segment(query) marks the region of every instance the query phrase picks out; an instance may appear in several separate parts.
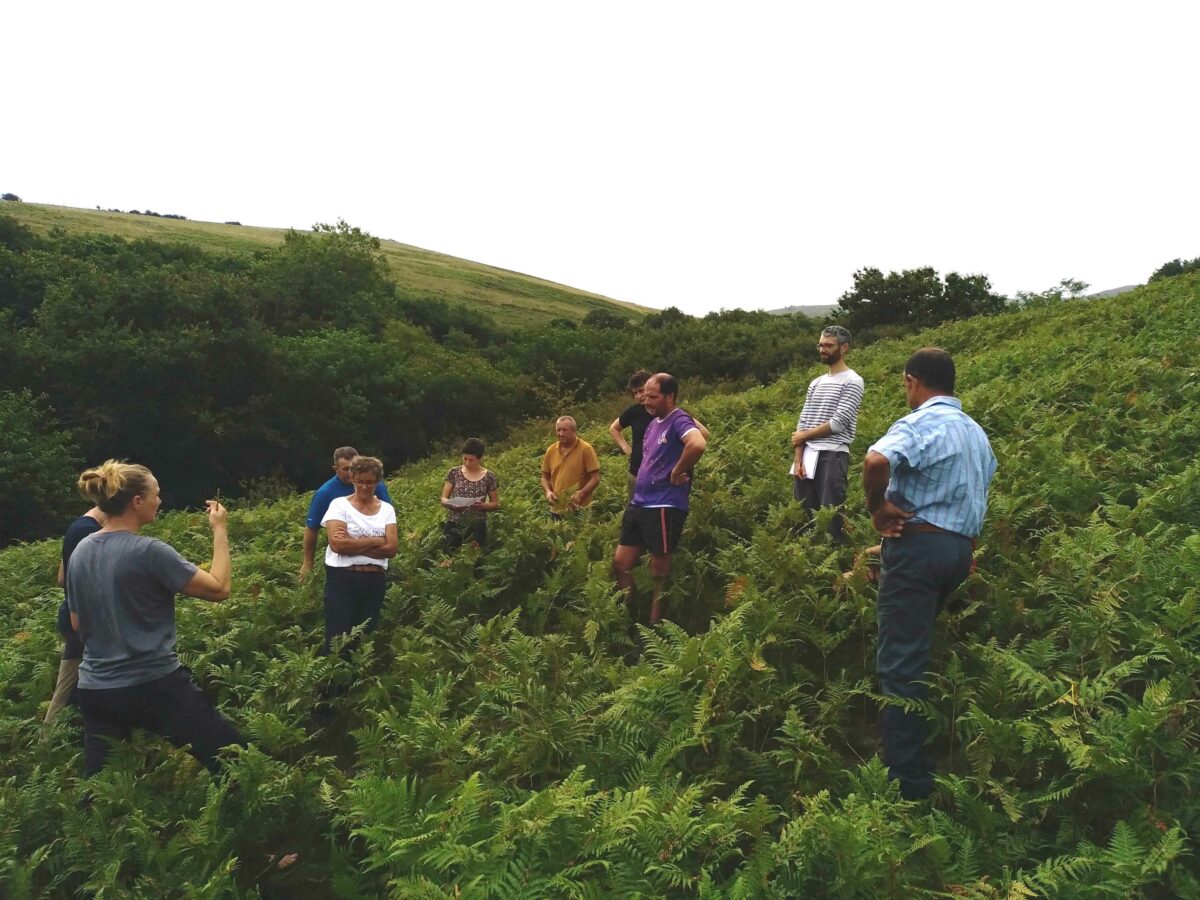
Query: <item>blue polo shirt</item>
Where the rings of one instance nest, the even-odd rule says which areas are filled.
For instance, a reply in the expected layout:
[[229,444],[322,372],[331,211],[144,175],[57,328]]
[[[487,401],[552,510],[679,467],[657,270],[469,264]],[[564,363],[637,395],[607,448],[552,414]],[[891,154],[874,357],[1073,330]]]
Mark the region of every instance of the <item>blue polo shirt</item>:
[[[330,504],[335,498],[348,496],[354,493],[354,488],[352,484],[342,482],[335,474],[314,493],[306,518],[306,527],[316,530],[321,529],[321,523]],[[390,504],[392,502],[384,481],[380,480],[376,488],[375,495],[381,500]]]
[[986,434],[976,422],[963,412],[960,399],[947,395],[933,397],[893,424],[887,433],[867,449],[885,456],[889,461],[891,474],[885,497],[898,507],[913,513],[911,521],[928,523],[945,530],[970,537],[979,535],[986,510],[987,494],[997,463]]

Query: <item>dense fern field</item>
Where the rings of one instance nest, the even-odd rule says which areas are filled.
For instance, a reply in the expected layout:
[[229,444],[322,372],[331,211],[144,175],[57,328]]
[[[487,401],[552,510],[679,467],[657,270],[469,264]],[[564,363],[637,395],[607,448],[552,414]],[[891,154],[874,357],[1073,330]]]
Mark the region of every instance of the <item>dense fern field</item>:
[[[813,365],[761,389],[704,399],[693,410],[712,430],[670,590],[676,622],[642,634],[646,650],[636,663],[609,569],[622,503],[624,457],[602,454],[605,479],[591,509],[560,526],[546,519],[538,488],[538,457],[551,438],[496,449],[484,462],[500,475],[502,509],[492,521],[493,548],[444,557],[438,549],[439,489],[450,459],[412,465],[389,480],[402,532],[379,633],[347,659],[320,658],[321,584],[296,585],[305,497],[231,512],[235,596],[221,606],[180,601],[179,642],[184,662],[253,743],[215,780],[185,754],[147,737],[121,748],[81,804],[78,716],[72,712],[44,736],[40,724],[57,665],[55,541],[0,552],[0,894],[9,897],[396,897],[401,898],[1200,897],[1197,704],[1200,699],[1200,276],[1181,276],[1108,300],[1070,302],[954,324],[909,341],[879,343],[849,358],[868,383],[854,459],[903,412],[902,361],[923,342],[955,354],[964,408],[988,430],[1000,462],[977,562],[961,603],[939,620],[929,715],[935,726],[940,778],[930,802],[903,802],[877,758],[874,592],[854,554],[873,541],[856,477],[851,482],[850,544],[835,548],[790,497],[788,441]],[[192,559],[206,560],[211,540],[200,514],[172,513],[150,529]],[[314,699],[337,684],[333,721],[314,720]],[[592,422],[582,435],[607,450],[606,422]]]

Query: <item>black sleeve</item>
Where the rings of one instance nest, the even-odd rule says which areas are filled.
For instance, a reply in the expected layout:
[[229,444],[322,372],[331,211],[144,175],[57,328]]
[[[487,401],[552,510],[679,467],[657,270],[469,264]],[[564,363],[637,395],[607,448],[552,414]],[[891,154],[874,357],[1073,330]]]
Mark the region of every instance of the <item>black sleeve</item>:
[[622,412],[618,419],[619,426],[623,429],[631,426],[633,418],[641,407],[639,404],[633,404]]
[[62,554],[62,559],[64,570],[71,556],[78,545],[83,538],[101,529],[100,523],[90,517],[80,517],[87,521],[73,523],[68,529],[63,539]]

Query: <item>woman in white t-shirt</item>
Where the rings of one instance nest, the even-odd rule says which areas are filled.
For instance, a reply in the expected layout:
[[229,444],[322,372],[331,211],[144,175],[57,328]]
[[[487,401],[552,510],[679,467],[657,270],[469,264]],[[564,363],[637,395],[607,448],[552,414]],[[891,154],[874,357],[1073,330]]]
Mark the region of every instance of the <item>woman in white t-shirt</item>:
[[351,479],[355,493],[331,501],[321,523],[327,534],[325,589],[324,593],[325,635],[322,653],[328,654],[331,642],[336,636],[348,634],[357,626],[365,623],[368,633],[376,629],[385,592],[387,561],[396,554],[398,543],[395,507],[375,496],[375,490],[383,475],[382,462],[375,457],[357,456],[351,464]]

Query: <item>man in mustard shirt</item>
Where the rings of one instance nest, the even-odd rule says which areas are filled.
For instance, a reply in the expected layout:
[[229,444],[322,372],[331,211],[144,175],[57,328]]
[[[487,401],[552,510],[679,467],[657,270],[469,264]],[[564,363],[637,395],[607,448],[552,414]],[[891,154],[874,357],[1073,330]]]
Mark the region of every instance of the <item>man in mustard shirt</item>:
[[[600,479],[600,468],[597,455],[593,447],[577,435],[577,424],[571,416],[563,416],[556,419],[555,428],[559,440],[550,446],[544,455],[541,466],[541,485],[553,519],[559,520],[568,509],[579,509],[589,504]],[[575,490],[568,498],[566,493]]]

